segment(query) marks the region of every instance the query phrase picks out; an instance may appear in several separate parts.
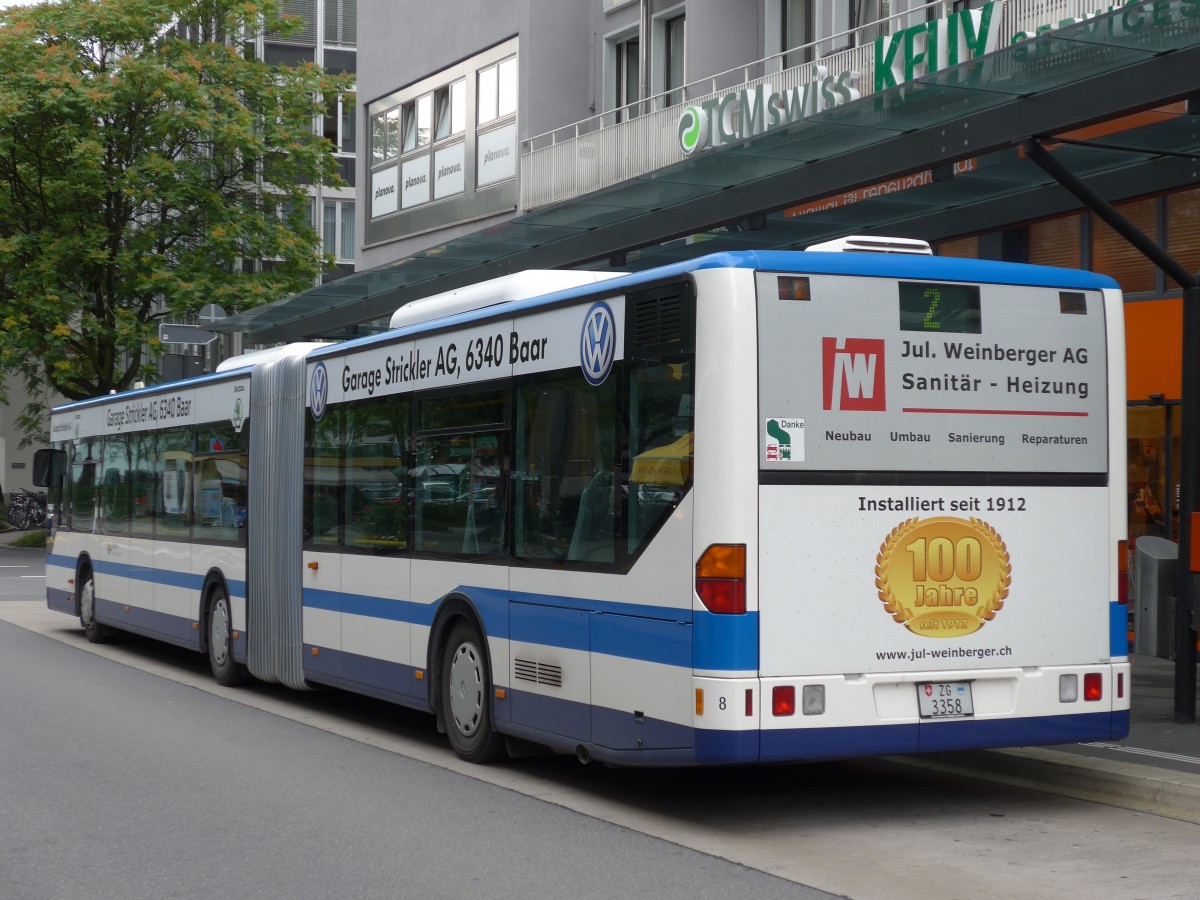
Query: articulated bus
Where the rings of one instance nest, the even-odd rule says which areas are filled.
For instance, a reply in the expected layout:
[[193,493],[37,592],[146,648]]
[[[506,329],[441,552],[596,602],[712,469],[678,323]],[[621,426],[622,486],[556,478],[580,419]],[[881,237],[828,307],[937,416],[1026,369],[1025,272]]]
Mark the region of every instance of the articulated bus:
[[210,375],[63,406],[52,413],[52,447],[43,453],[55,509],[47,566],[48,606],[79,618],[89,640],[131,631],[206,653],[216,680],[334,686],[433,713],[459,757],[482,763],[528,745],[624,765],[735,764],[1114,739],[1128,734],[1130,700],[1125,608],[1117,602],[1117,557],[1125,523],[1123,299],[1111,278],[1083,272],[942,257],[879,240],[880,252],[801,251],[721,253],[635,274],[530,271],[402,307],[386,333],[335,344],[294,345],[235,358]]

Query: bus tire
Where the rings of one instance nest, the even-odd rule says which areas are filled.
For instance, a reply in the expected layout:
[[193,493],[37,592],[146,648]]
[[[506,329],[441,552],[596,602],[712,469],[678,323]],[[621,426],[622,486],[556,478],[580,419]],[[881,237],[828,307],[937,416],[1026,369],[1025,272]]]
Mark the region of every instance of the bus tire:
[[85,569],[81,575],[79,593],[80,622],[87,640],[92,643],[105,643],[109,637],[109,631],[95,619],[95,593],[93,576],[90,569]]
[[221,686],[235,686],[245,681],[245,669],[233,659],[233,636],[231,610],[228,594],[222,586],[218,585],[212,589],[207,607],[207,653],[214,680]]
[[482,764],[495,761],[505,756],[505,741],[492,727],[491,699],[492,687],[485,643],[476,627],[466,620],[458,620],[450,630],[442,657],[439,683],[441,712],[449,742],[455,753],[465,761]]

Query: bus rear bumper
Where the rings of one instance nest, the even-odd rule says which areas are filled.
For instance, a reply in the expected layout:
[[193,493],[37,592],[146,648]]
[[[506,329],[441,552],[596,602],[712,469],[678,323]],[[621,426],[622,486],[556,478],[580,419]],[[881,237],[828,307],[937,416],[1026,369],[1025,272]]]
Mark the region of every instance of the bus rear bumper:
[[[760,698],[752,712],[715,715],[707,709],[697,716],[695,738],[697,762],[704,764],[793,761],[1118,740],[1128,735],[1130,722],[1130,664],[1124,660],[1086,665],[949,671],[937,673],[873,673],[867,675],[761,679],[754,692]],[[931,679],[970,686],[973,708],[968,715],[951,718],[922,718],[917,695]],[[695,683],[707,696],[750,696],[751,679],[697,679]],[[817,690],[820,704],[799,703],[806,690]],[[735,704],[721,699],[720,711]],[[1085,691],[1085,683],[1094,691],[1099,683],[1099,695]],[[775,703],[779,691],[784,702]]]
[[967,720],[872,726],[789,729],[731,732],[697,730],[695,734],[696,763],[710,765],[764,762],[793,762],[856,757],[900,755],[905,754],[1117,740],[1128,735],[1130,710],[1000,720]]

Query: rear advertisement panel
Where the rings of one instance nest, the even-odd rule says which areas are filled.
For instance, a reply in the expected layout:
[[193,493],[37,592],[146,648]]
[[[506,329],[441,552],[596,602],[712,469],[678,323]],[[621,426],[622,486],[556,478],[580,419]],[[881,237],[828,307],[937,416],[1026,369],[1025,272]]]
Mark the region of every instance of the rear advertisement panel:
[[1100,292],[1022,286],[912,281],[860,277],[790,276],[758,274],[760,387],[760,467],[769,470],[921,470],[1009,472],[1103,472],[1107,470],[1106,375],[1104,311]]
[[[1108,657],[1109,490],[1100,475],[1108,471],[1104,302],[1099,292],[1021,286],[759,273],[759,345],[760,585],[762,673],[766,675],[947,671],[1098,662]],[[939,474],[953,474],[963,485],[937,484]],[[1012,476],[1032,473],[1043,477],[1023,486]],[[1061,485],[1045,482],[1054,473],[1066,475]],[[804,473],[824,473],[807,484]]]
[[[829,674],[992,668],[1097,662],[1109,656],[1108,603],[1107,490],[1099,487],[895,487],[831,485],[765,485],[761,487],[760,584],[772,586],[761,594],[761,667],[764,675]],[[1080,528],[1079,521],[1098,523],[1098,528]]]

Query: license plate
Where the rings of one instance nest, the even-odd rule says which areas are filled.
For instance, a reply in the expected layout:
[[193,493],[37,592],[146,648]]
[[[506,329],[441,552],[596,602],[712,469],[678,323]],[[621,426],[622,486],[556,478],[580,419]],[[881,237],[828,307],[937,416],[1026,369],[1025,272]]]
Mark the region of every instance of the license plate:
[[920,718],[941,719],[964,718],[973,716],[973,708],[971,686],[970,682],[930,682],[916,684],[917,688]]

